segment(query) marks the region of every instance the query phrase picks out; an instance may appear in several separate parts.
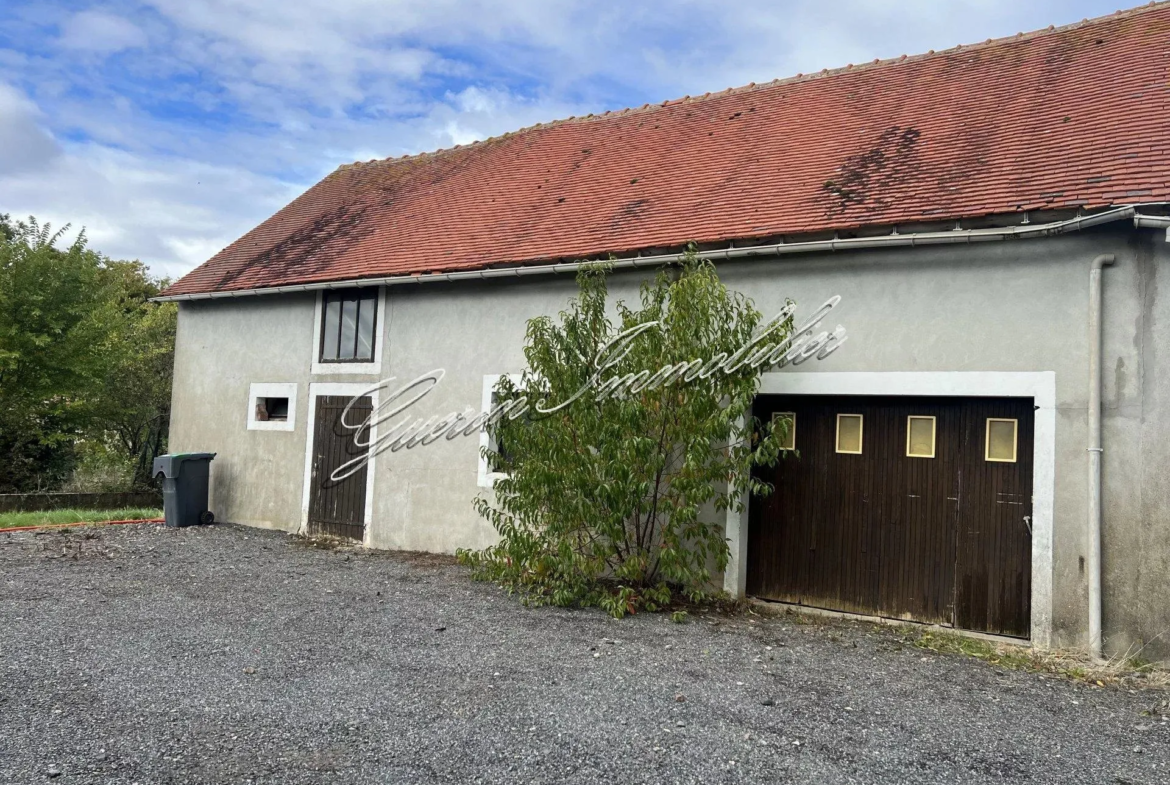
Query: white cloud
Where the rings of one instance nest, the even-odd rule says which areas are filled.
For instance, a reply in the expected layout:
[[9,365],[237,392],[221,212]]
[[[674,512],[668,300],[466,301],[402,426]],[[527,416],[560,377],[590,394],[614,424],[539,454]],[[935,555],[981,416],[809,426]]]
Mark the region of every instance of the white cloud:
[[9,174],[41,168],[60,154],[60,147],[50,133],[40,126],[40,112],[24,95],[11,86],[0,82],[0,177]]
[[236,167],[211,166],[188,160],[144,157],[97,145],[82,145],[68,149],[37,170],[0,175],[0,212],[11,212],[16,219],[31,215],[60,227],[69,222],[75,231],[84,228],[91,246],[114,258],[138,258],[149,262],[157,274],[177,277],[199,264],[295,197],[301,188]]
[[[490,80],[503,78],[540,85],[543,93],[611,108],[612,93],[633,91],[646,100],[661,100],[885,57],[918,52],[1075,20],[1083,9],[1055,0],[1023,4],[1010,0],[899,0],[816,0],[715,2],[704,0],[597,2],[578,0],[544,3],[525,0],[282,0],[151,0],[153,6],[179,30],[173,48],[175,58],[217,76],[222,85],[253,114],[282,121],[299,106],[310,105],[320,112],[344,114],[355,105],[374,103],[399,114],[416,107],[432,81],[455,77],[491,89]],[[1086,0],[1103,6],[1107,0]]]
[[146,34],[136,25],[121,17],[98,11],[83,11],[73,15],[63,24],[59,44],[68,49],[82,50],[103,54],[108,54],[131,48],[145,46],[147,42]]
[[[499,90],[453,94],[421,117],[362,126],[349,123],[318,130],[315,136],[308,129],[281,154],[263,148],[274,144],[266,137],[242,137],[230,140],[238,158],[270,164],[288,157],[306,158],[315,170],[302,182],[288,182],[241,163],[212,163],[189,156],[168,156],[95,142],[54,146],[52,156],[42,156],[35,165],[4,169],[3,150],[0,146],[0,210],[20,219],[30,214],[59,226],[70,222],[75,230],[85,228],[91,247],[116,258],[138,258],[150,264],[157,274],[177,277],[196,266],[286,204],[306,187],[339,164],[467,143],[545,119],[549,111],[565,115],[580,111],[572,105],[526,101]],[[0,143],[4,142],[8,105],[22,107],[22,125],[42,134],[32,122],[38,110],[22,95],[0,84]],[[330,136],[338,143],[336,147],[314,145],[312,140]],[[24,142],[19,149],[29,151],[35,146]]]

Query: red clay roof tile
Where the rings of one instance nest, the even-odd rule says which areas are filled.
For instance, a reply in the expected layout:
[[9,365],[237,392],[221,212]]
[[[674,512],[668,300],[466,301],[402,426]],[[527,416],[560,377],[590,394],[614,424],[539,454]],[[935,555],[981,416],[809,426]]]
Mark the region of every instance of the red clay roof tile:
[[1093,21],[932,54],[857,66],[597,116],[543,124],[478,143],[429,154],[343,166],[167,290],[167,295],[241,290],[315,282],[462,270],[705,243],[1063,207],[1089,209],[1134,202],[1170,201],[1170,4],[1162,3]]

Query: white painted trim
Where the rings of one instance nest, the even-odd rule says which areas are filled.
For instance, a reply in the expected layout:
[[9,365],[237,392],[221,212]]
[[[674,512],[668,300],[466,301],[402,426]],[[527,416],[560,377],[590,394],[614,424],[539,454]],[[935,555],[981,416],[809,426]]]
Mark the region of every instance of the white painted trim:
[[[506,477],[507,473],[491,472],[482,452],[490,446],[490,435],[486,427],[480,430],[479,448],[477,452],[477,485],[482,488],[492,488],[497,480]],[[507,377],[517,384],[521,382],[521,374],[515,373],[511,374],[484,374],[481,401],[481,412],[490,412],[492,405],[492,394],[496,385],[501,378]]]
[[387,294],[385,286],[380,286],[377,294],[378,302],[376,315],[374,361],[367,363],[338,363],[320,362],[323,296],[325,290],[318,290],[315,301],[313,339],[310,372],[315,375],[376,375],[381,373],[382,361],[385,351],[385,339],[388,334],[385,318]]
[[[1032,553],[1031,638],[1034,645],[1045,648],[1051,645],[1053,594],[1053,544],[1056,438],[1056,379],[1053,371],[1013,372],[780,372],[763,374],[759,394],[831,395],[1005,397],[1032,397],[1035,406],[1034,422]],[[737,597],[743,596],[746,585],[746,550],[748,514],[745,506],[743,513],[727,512],[727,535],[733,551],[724,578],[725,591]]]
[[[729,505],[726,515],[726,536],[729,548],[729,559],[724,572],[724,590],[734,598],[743,598],[746,594],[746,574],[748,538],[749,504],[750,494],[745,486],[741,491],[739,502],[740,510],[736,510],[736,504]],[[742,433],[746,424],[744,417],[739,417],[733,429],[733,433]],[[730,481],[733,487],[738,481],[739,477],[733,475]]]
[[1027,372],[788,372],[780,371],[762,375],[760,394],[859,395],[887,396],[892,395],[987,397],[1034,397],[1036,405],[1042,409],[1055,407],[1055,373],[1051,371]]
[[[362,383],[339,383],[315,382],[310,384],[307,402],[308,410],[305,457],[302,491],[302,508],[300,525],[298,531],[302,535],[306,535],[309,510],[315,427],[316,405],[316,398],[323,395],[328,396],[345,395],[349,396],[368,395],[371,399],[374,412],[378,412],[379,400],[379,390],[371,390],[372,384]],[[374,495],[376,454],[371,454],[367,466],[364,519],[364,547],[371,547]],[[377,442],[377,424],[371,427],[368,438],[371,444]]]
[[[295,431],[296,417],[297,383],[251,383],[249,389],[247,419],[247,429],[258,431],[283,431],[290,432]],[[256,403],[258,399],[268,397],[287,397],[289,401],[287,419],[282,421],[278,420],[261,421],[256,419]]]

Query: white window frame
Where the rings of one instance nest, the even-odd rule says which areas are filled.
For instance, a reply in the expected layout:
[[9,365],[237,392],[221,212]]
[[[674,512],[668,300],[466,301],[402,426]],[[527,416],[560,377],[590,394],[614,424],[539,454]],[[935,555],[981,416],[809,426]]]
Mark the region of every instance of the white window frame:
[[[937,420],[936,416],[922,415],[908,415],[906,423],[906,449],[905,453],[906,457],[932,459],[936,457],[937,439]],[[911,421],[916,419],[931,421],[932,431],[931,449],[929,454],[916,454],[911,452],[911,430],[910,425]]]
[[[296,430],[296,417],[297,383],[251,383],[249,389],[247,419],[247,429],[258,431],[280,431],[291,432]],[[256,406],[259,398],[280,397],[287,398],[289,402],[287,419],[283,420],[272,420],[264,421],[256,419]]]
[[323,306],[324,290],[317,290],[314,311],[314,320],[312,354],[310,372],[315,375],[376,375],[381,373],[384,352],[383,339],[388,333],[385,317],[387,293],[385,285],[377,288],[377,311],[376,309],[373,362],[320,362],[323,321]]
[[[485,426],[480,431],[479,448],[477,452],[477,485],[482,488],[492,488],[497,480],[508,477],[507,473],[491,471],[483,452],[490,446],[490,434]],[[517,373],[507,374],[488,374],[483,376],[483,383],[481,401],[481,412],[489,412],[492,406],[492,395],[495,387],[502,378],[509,378],[513,383],[518,385],[521,381],[522,374]]]

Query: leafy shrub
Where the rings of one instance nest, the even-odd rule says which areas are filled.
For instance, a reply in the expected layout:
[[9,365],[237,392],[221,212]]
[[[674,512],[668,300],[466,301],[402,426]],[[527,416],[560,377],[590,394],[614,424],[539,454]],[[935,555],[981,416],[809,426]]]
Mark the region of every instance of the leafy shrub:
[[76,445],[77,464],[68,480],[60,486],[60,491],[70,493],[107,493],[126,492],[134,489],[134,459],[117,450],[111,449],[98,442],[88,441],[79,441]]
[[[517,384],[504,377],[496,391],[501,403],[518,406],[494,427],[497,447],[486,451],[485,459],[508,474],[474,504],[500,535],[498,544],[481,551],[460,551],[460,557],[478,579],[496,581],[531,604],[597,605],[617,618],[640,610],[664,610],[679,593],[696,602],[710,595],[713,570],[725,570],[729,554],[724,532],[725,511],[742,506],[742,490],[765,494],[771,488],[752,477],[751,467],[776,462],[785,424],[758,423],[748,415],[764,366],[703,372],[748,346],[783,345],[793,330],[790,316],[760,328],[761,315],[744,296],[729,291],[720,281],[713,266],[689,253],[680,267],[664,271],[641,287],[639,307],[617,303],[618,324],[607,317],[607,265],[581,270],[578,296],[557,321],[543,316],[528,322],[525,353],[529,368]],[[631,331],[637,335],[624,341],[614,339]]]

